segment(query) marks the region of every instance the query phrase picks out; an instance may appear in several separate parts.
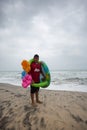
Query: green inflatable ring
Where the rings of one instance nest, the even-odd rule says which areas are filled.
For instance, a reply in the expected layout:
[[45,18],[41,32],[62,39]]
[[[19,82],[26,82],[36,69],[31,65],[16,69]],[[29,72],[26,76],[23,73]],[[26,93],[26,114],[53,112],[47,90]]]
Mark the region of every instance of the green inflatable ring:
[[[45,62],[41,61],[39,61],[41,64],[42,70],[46,78],[44,79],[46,80],[43,80],[43,76],[41,74],[40,77],[40,83],[33,83],[32,86],[35,87],[40,87],[45,88],[49,86],[51,81],[51,78],[49,69]],[[28,61],[30,62],[29,63],[31,64],[34,60],[32,59]]]

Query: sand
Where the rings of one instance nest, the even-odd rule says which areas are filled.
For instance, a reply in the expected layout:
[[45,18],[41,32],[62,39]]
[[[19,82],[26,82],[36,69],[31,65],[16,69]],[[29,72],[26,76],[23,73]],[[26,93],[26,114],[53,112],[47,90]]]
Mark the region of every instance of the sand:
[[39,96],[41,101],[43,101],[43,103],[41,104],[37,104],[37,107],[34,107],[31,105],[30,92],[29,88],[27,89],[22,88],[22,87],[6,84],[0,84],[0,130],[87,130],[87,93],[77,92],[55,91],[51,90],[41,89],[40,90]]

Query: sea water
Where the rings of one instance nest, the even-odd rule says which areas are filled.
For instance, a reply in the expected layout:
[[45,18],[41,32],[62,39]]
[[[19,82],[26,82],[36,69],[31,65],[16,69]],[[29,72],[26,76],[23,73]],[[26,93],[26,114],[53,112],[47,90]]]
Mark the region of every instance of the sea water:
[[[48,87],[45,89],[52,90],[57,90],[70,91],[74,91],[87,92],[87,72],[86,70],[82,71],[78,70],[80,71],[71,71],[73,70],[61,71],[56,70],[54,71],[50,71],[51,77],[51,82],[49,86],[50,87]],[[6,72],[1,71],[0,74],[0,83],[6,83],[22,87],[21,84],[21,71],[4,71]]]

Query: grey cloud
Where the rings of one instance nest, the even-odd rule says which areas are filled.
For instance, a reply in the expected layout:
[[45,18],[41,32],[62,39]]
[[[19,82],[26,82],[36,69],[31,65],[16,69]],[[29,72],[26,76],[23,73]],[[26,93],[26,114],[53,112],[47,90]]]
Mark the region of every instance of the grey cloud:
[[0,66],[0,70],[5,70],[9,69],[9,66],[11,63],[11,67],[10,69],[20,69],[20,63],[23,58],[28,59],[28,58],[33,56],[34,53],[39,53],[42,59],[43,59],[48,62],[48,64],[51,68],[51,69],[55,68],[56,69],[69,69],[69,68],[73,69],[77,68],[78,69],[86,68],[87,64],[86,60],[87,40],[86,41],[87,33],[87,1],[85,0],[60,0],[8,0],[3,0],[1,1],[0,2],[0,61],[1,59]]

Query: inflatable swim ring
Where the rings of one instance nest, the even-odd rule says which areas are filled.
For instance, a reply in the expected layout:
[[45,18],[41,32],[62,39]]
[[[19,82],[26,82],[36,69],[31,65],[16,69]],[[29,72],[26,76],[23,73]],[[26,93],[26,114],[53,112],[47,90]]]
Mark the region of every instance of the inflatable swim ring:
[[[46,78],[44,79],[46,80],[43,80],[43,76],[41,74],[40,77],[40,83],[33,83],[32,86],[35,87],[40,87],[45,88],[49,86],[50,84],[51,78],[49,69],[45,62],[41,61],[43,62],[39,61],[41,64],[42,70]],[[28,62],[31,64],[34,60],[32,59]]]

